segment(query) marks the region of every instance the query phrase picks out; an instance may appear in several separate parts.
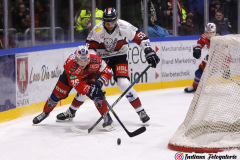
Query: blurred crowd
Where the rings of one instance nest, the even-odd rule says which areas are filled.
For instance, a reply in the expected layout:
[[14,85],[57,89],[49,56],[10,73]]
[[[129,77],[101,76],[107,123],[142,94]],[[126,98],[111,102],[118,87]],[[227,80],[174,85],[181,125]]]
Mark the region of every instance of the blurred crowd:
[[[179,36],[194,35],[199,35],[203,33],[204,25],[204,0],[177,0],[177,18],[178,34]],[[150,37],[167,36],[172,36],[172,19],[173,7],[172,0],[147,0],[148,6],[148,20],[149,24],[148,31]],[[237,15],[237,0],[209,0],[209,21],[215,23],[217,27],[217,32],[220,34],[224,34],[237,33],[237,20],[235,15]],[[9,3],[8,15],[9,19],[9,23],[8,27],[16,29],[18,34],[23,36],[30,27],[31,23],[30,18],[29,0],[10,0]],[[74,20],[75,40],[84,40],[91,28],[91,0],[74,0]],[[142,29],[143,21],[143,0],[131,0],[133,1],[121,0],[121,19],[123,19]],[[69,1],[55,1],[55,25],[63,29],[64,40],[68,40],[69,30]],[[50,27],[50,0],[34,0],[34,8],[35,28]],[[101,21],[103,9],[110,5],[116,6],[116,2],[108,0],[96,0],[96,6],[95,15],[96,19],[95,24]],[[42,30],[36,30],[36,38],[50,37],[50,29]],[[0,37],[2,37],[3,27],[3,8],[2,1],[0,1]]]
[[[177,18],[178,34],[179,36],[194,35],[198,35],[203,33],[204,25],[204,0],[189,0],[185,1],[181,0],[177,0]],[[209,0],[209,21],[215,23],[217,27],[218,34],[232,34],[237,33],[237,20],[235,15],[237,15],[237,0]],[[168,30],[169,34],[172,34],[172,17],[173,7],[172,9],[173,4],[172,0],[147,0],[148,4],[148,10],[150,26],[154,27],[156,26],[161,27]],[[141,1],[141,6],[143,11],[143,6]],[[150,19],[154,18],[154,22]]]

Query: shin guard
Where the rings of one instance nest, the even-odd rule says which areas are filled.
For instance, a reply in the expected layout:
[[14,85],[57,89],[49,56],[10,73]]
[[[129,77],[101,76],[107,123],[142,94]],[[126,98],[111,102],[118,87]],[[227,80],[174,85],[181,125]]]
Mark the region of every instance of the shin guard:
[[97,99],[95,100],[94,101],[95,105],[101,115],[103,115],[108,109],[106,104],[103,100]]
[[50,97],[45,104],[43,111],[46,113],[50,113],[56,106],[58,102],[53,101],[51,98],[52,97]]

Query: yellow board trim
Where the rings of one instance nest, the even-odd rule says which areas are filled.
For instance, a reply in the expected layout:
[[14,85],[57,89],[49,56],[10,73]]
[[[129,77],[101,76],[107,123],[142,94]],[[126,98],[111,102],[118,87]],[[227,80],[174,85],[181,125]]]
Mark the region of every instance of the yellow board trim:
[[[46,102],[47,101],[42,101],[44,102],[37,103],[30,105],[9,110],[8,111],[0,112],[0,123],[8,121],[22,117],[27,115],[31,115],[42,111],[43,109],[43,107]],[[134,85],[134,89],[137,91],[144,91],[161,89],[170,88],[182,87],[192,85],[193,80],[192,79],[190,80],[171,81],[163,82],[152,83],[142,84],[136,84]],[[120,89],[117,87],[112,87],[114,88],[109,88],[103,89],[106,91],[107,95],[107,96],[121,93]],[[57,107],[69,104],[71,103],[75,95],[76,94],[71,94],[73,95],[69,95],[68,98],[67,98],[63,100],[58,103]]]

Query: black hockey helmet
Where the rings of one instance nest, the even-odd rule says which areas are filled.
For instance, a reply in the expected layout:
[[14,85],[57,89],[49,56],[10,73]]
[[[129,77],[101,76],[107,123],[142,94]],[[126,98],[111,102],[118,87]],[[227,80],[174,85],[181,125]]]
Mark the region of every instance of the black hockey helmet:
[[116,9],[112,7],[109,7],[105,9],[103,15],[103,21],[106,22],[115,22],[117,19],[117,13]]

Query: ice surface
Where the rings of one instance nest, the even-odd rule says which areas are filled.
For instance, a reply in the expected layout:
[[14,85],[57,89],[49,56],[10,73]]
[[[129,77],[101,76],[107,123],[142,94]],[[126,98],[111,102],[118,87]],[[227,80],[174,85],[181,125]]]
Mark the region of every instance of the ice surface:
[[[183,88],[176,88],[172,89],[166,89],[141,92],[137,92],[145,109],[151,118],[146,132],[138,136],[131,138],[127,135],[112,114],[116,130],[109,132],[105,131],[102,127],[102,122],[88,135],[83,136],[72,132],[70,129],[71,126],[76,126],[86,130],[93,125],[100,116],[92,101],[89,100],[79,109],[75,118],[72,122],[56,122],[56,115],[66,110],[68,106],[59,107],[54,109],[48,118],[38,125],[32,126],[32,120],[37,114],[36,114],[0,124],[0,160],[76,160],[128,160],[132,159],[139,160],[175,160],[175,154],[178,152],[167,149],[168,142],[171,138],[184,119],[194,94],[187,94],[183,92]],[[133,131],[142,126],[142,124],[137,114],[128,102],[124,97],[114,108],[115,112],[129,131]],[[108,96],[107,99],[111,105],[117,99],[119,95]],[[240,152],[236,151],[224,152],[220,155],[226,154],[231,155],[236,154],[240,160]],[[121,138],[121,145],[117,145],[117,138]]]

